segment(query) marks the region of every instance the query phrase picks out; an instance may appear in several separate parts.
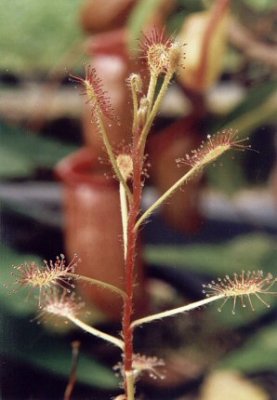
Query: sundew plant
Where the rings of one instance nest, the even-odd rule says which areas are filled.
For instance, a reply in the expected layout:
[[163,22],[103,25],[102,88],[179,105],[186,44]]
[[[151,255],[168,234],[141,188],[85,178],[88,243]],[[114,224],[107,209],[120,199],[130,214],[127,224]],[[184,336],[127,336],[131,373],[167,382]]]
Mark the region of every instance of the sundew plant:
[[[87,66],[85,78],[71,77],[81,85],[81,88],[91,109],[92,120],[96,123],[118,186],[121,210],[122,230],[122,240],[118,240],[118,246],[121,246],[124,257],[124,290],[103,282],[76,273],[76,266],[79,261],[77,255],[68,265],[62,255],[42,266],[32,263],[19,266],[16,272],[18,282],[22,285],[39,289],[39,313],[54,315],[69,321],[88,333],[104,340],[120,349],[122,356],[116,367],[121,379],[122,394],[117,397],[122,400],[134,400],[136,396],[136,383],[142,374],[148,373],[151,377],[161,378],[164,365],[158,354],[154,357],[136,353],[134,346],[134,336],[138,327],[156,320],[166,318],[195,309],[213,302],[219,302],[219,311],[229,299],[232,303],[232,312],[234,313],[238,301],[242,307],[248,306],[253,310],[253,298],[258,299],[266,307],[270,307],[263,295],[274,294],[272,287],[277,280],[270,274],[264,275],[262,271],[243,271],[232,276],[226,276],[204,286],[203,299],[177,308],[136,319],[134,317],[134,289],[136,285],[135,265],[138,234],[149,217],[177,191],[200,174],[206,166],[214,162],[224,153],[234,150],[243,150],[249,147],[238,136],[237,132],[230,129],[211,135],[200,146],[182,159],[176,160],[180,168],[185,167],[184,175],[143,212],[141,206],[145,177],[145,152],[146,144],[151,127],[177,68],[183,67],[185,63],[183,46],[171,38],[166,38],[164,34],[153,31],[143,38],[142,50],[149,76],[146,83],[139,74],[131,74],[127,82],[132,95],[133,119],[130,148],[119,153],[112,144],[112,122],[116,120],[108,95],[102,88],[102,83],[93,67]],[[121,297],[122,305],[121,333],[117,336],[113,336],[89,325],[80,318],[83,303],[78,301],[75,292],[75,281],[85,281]],[[107,127],[107,121],[111,121]]]

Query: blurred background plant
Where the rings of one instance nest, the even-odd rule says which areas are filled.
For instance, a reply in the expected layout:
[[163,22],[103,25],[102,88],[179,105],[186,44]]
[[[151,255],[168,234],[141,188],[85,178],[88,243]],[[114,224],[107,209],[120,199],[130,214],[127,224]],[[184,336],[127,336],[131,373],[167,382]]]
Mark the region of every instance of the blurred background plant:
[[[226,127],[237,128],[242,138],[248,137],[254,151],[236,154],[234,159],[226,156],[216,168],[211,167],[203,178],[187,191],[180,192],[161,214],[154,216],[143,232],[141,254],[147,278],[146,289],[152,299],[151,309],[162,310],[201,297],[201,284],[213,278],[245,268],[276,272],[277,249],[276,245],[277,219],[276,115],[277,107],[276,91],[277,47],[276,27],[277,9],[274,0],[204,1],[200,0],[152,1],[115,0],[108,2],[73,0],[49,1],[4,1],[0,17],[0,85],[0,116],[1,282],[6,285],[0,287],[1,313],[0,319],[1,389],[3,399],[61,398],[71,371],[71,342],[77,339],[81,344],[78,365],[78,382],[73,399],[89,396],[103,400],[116,393],[118,383],[109,367],[117,361],[117,353],[96,340],[92,343],[86,336],[63,325],[49,324],[44,328],[28,321],[36,309],[25,292],[18,291],[10,297],[13,288],[12,266],[25,261],[54,258],[58,253],[74,251],[64,239],[63,228],[67,223],[63,218],[62,189],[52,174],[56,163],[76,150],[85,142],[92,155],[104,157],[93,138],[94,131],[74,84],[68,80],[69,73],[82,73],[85,63],[97,64],[110,83],[109,92],[121,93],[121,102],[112,96],[113,106],[121,112],[120,140],[128,143],[128,112],[128,92],[124,85],[130,69],[141,68],[137,51],[138,35],[152,25],[164,27],[186,45],[186,62],[170,89],[152,133],[149,154],[151,180],[144,201],[148,204],[178,176],[178,169],[172,169],[176,159],[197,145],[207,134]],[[223,393],[226,399],[232,399],[240,393],[243,399],[273,399],[276,392],[277,350],[276,304],[269,310],[257,307],[256,313],[239,312],[233,317],[227,307],[219,314],[212,308],[177,318],[168,325],[165,321],[143,329],[137,340],[137,348],[164,357],[168,366],[166,379],[160,382],[144,381],[139,390],[145,398],[215,399]],[[100,309],[93,309],[88,316],[89,320],[113,333],[118,331],[117,318],[111,318],[111,311],[100,305]],[[227,393],[231,386],[239,391]],[[102,232],[98,225],[94,231]]]

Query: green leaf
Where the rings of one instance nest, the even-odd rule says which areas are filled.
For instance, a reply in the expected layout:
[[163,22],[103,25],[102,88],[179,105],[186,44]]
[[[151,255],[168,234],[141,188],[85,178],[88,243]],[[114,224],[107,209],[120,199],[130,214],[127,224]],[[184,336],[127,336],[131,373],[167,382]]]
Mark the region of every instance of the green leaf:
[[250,234],[248,235],[242,235],[231,240],[220,244],[201,244],[180,246],[156,245],[147,245],[145,252],[145,256],[147,261],[153,264],[167,266],[219,276],[229,273],[240,271],[243,269],[263,269],[264,272],[273,272],[277,267],[277,247],[276,240],[271,236],[264,234]]
[[[251,296],[251,300],[254,307],[254,312],[251,308],[247,298],[244,299],[246,306],[245,308],[242,307],[238,299],[235,310],[235,314],[232,314],[233,303],[233,299],[230,298],[220,313],[218,309],[223,302],[223,300],[213,304],[207,309],[207,313],[211,316],[212,320],[216,321],[218,326],[223,327],[227,329],[234,329],[245,326],[257,320],[266,314],[267,314],[271,311],[267,307],[258,300],[255,296]],[[271,295],[262,295],[263,300],[267,302],[270,305],[270,309],[277,307],[277,302],[276,298]]]
[[218,366],[218,368],[224,368],[240,370],[245,373],[253,373],[261,371],[269,371],[271,370],[276,371],[277,367],[277,324],[275,324],[265,328],[260,331],[244,344],[245,345],[225,357],[223,361]]
[[160,5],[163,0],[142,0],[136,3],[138,4],[134,8],[130,16],[128,21],[129,35],[129,47],[132,52],[135,52],[137,49],[137,42],[141,35],[144,27],[151,19],[157,9]]
[[0,144],[1,142],[0,153],[1,160],[0,167],[0,178],[26,177],[35,172],[37,168],[53,168],[54,165],[64,157],[76,149],[75,146],[62,143],[62,142],[47,138],[5,125],[0,124]]
[[13,266],[22,264],[29,261],[42,262],[37,255],[26,254],[22,254],[0,243],[0,252],[1,256],[0,261],[0,277],[1,281],[0,288],[0,298],[1,308],[14,315],[26,316],[34,313],[37,308],[37,303],[28,299],[28,290],[21,288],[16,283],[16,278],[14,275],[15,271]]
[[[41,261],[37,256],[28,254],[22,254],[4,245],[0,245],[0,252],[1,256],[0,265],[1,276],[0,295],[1,310],[0,321],[0,353],[8,358],[26,363],[57,375],[68,378],[71,364],[71,352],[70,343],[66,344],[61,335],[54,336],[49,334],[35,323],[30,322],[27,316],[34,315],[37,311],[37,301],[28,301],[28,290],[18,287],[15,283],[15,277],[12,273],[14,270],[12,266],[21,264],[27,261],[34,261],[40,263]],[[117,380],[111,370],[102,365],[98,362],[81,353],[78,368],[78,382],[103,388],[114,389],[118,384]]]
[[4,70],[12,70],[20,73],[25,72],[30,72],[36,69],[48,70],[60,62],[65,53],[70,50],[76,41],[81,39],[81,32],[78,19],[78,10],[83,0],[57,0],[54,2],[46,0],[27,0],[23,1],[19,0],[3,0],[0,15],[0,46],[1,50],[0,67]]
[[256,12],[264,12],[268,11],[272,9],[276,3],[276,1],[274,0],[244,0],[245,3]]
[[[19,361],[24,363],[67,379],[69,376],[71,365],[71,347],[70,342],[67,338],[46,334],[41,327],[34,323],[24,320],[9,317],[4,314],[0,318],[1,325],[0,342],[0,354],[11,360]],[[113,389],[118,386],[118,382],[111,369],[106,367],[97,361],[83,353],[81,346],[77,372],[77,378],[79,383],[95,386],[100,388]]]
[[15,152],[13,149],[2,146],[0,148],[0,177],[5,179],[7,178],[22,177],[29,176],[33,171],[33,163],[28,159],[19,153]]
[[[222,278],[227,274],[230,275],[235,272],[239,273],[243,270],[263,270],[265,274],[269,272],[274,274],[277,269],[277,250],[276,239],[270,236],[261,234],[242,235],[241,236],[221,244],[203,244],[180,246],[147,246],[145,253],[146,259],[150,263],[163,266],[170,266],[173,268],[186,270]],[[215,303],[207,308],[207,312],[211,314],[211,318],[217,320],[219,324],[231,328],[241,326],[257,319],[262,315],[269,311],[263,304],[256,299],[253,299],[255,313],[250,308],[248,304],[246,308],[242,308],[238,302],[235,315],[231,314],[233,302],[230,298],[220,314],[217,310],[223,301]],[[277,299],[270,296],[265,296],[264,298],[272,307],[277,304]]]
[[267,123],[276,118],[276,98],[274,95],[277,89],[277,83],[276,79],[254,87],[248,91],[247,95],[224,119],[224,123],[222,123],[222,119],[211,128],[212,132],[224,128],[224,129],[231,128],[238,129],[240,136],[242,137],[246,136],[263,123]]

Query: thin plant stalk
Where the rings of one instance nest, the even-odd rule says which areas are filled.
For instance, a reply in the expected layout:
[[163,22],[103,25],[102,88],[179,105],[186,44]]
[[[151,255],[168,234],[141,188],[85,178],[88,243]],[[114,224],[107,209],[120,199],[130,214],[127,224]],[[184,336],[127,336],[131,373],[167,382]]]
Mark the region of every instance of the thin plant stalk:
[[132,196],[129,188],[121,173],[119,169],[113,152],[112,147],[109,141],[108,137],[102,118],[98,118],[98,124],[101,136],[102,136],[103,142],[107,151],[107,153],[115,173],[120,183],[122,183],[128,197],[131,198]]
[[178,189],[194,175],[195,175],[197,171],[201,168],[197,165],[193,167],[174,184],[160,197],[143,213],[136,223],[135,228],[136,229],[138,229],[141,224],[158,208],[170,197],[174,194],[174,192]]
[[141,318],[134,321],[131,323],[133,329],[138,326],[155,321],[155,320],[162,319],[164,318],[173,316],[177,314],[193,310],[194,309],[201,307],[205,305],[223,298],[226,297],[224,294],[220,294],[214,296],[203,299],[180,307],[166,311],[158,313]]
[[68,277],[73,278],[77,280],[81,280],[90,284],[93,285],[109,290],[116,294],[121,296],[124,299],[126,297],[126,293],[122,290],[115,286],[105,282],[92,278],[82,275],[74,273],[71,273],[67,272],[66,275]]
[[129,211],[127,235],[128,235],[127,253],[125,265],[125,290],[127,295],[124,301],[122,324],[124,343],[124,353],[123,357],[125,386],[125,392],[126,390],[128,400],[133,400],[134,387],[132,390],[131,388],[133,385],[130,381],[126,382],[126,377],[132,374],[133,344],[133,331],[131,324],[133,312],[134,280],[134,273],[136,254],[136,247],[138,231],[135,228],[136,221],[140,210],[142,191],[142,186],[141,182],[142,176],[143,156],[138,147],[139,131],[137,131],[134,136],[132,160],[133,158],[133,196]]
[[131,372],[127,371],[126,374],[126,378],[127,396],[127,400],[135,400],[135,382],[134,375],[132,371]]
[[67,318],[69,320],[74,324],[85,331],[86,332],[92,335],[102,339],[116,346],[122,350],[124,350],[124,343],[122,340],[103,332],[93,327],[92,327],[80,320],[76,317],[72,315],[68,315]]
[[152,73],[150,77],[150,80],[148,88],[147,96],[149,107],[149,112],[151,109],[153,104],[155,93],[158,77],[159,76],[155,73]]
[[[146,140],[151,127],[156,116],[160,108],[162,100],[163,100],[173,75],[173,74],[172,70],[165,75],[162,85],[156,98],[154,102],[153,106],[144,126],[140,136],[139,143],[139,147],[143,148],[144,150]],[[151,90],[154,95],[155,88],[156,87],[152,86]],[[152,95],[148,93],[151,99]]]
[[125,261],[126,259],[127,255],[127,251],[128,231],[128,203],[127,201],[125,189],[121,182],[120,182],[119,186],[120,202],[121,215],[123,238],[124,259]]

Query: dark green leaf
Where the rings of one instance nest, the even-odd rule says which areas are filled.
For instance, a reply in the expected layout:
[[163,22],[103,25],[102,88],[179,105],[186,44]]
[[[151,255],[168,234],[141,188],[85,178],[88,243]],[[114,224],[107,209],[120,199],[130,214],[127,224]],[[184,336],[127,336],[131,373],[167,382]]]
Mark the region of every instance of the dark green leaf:
[[275,0],[244,0],[245,3],[256,12],[265,12],[271,10],[276,4]]
[[[67,379],[69,375],[71,366],[71,346],[69,340],[58,335],[55,336],[45,333],[43,329],[33,322],[9,317],[4,314],[0,319],[1,324],[0,345],[0,354],[11,360],[19,361],[24,363]],[[102,388],[112,389],[117,387],[118,383],[111,369],[102,365],[97,361],[84,354],[81,347],[77,373],[78,382],[81,383]]]
[[[277,269],[277,249],[276,240],[269,236],[260,234],[253,234],[249,235],[241,236],[222,244],[189,245],[185,246],[147,246],[145,255],[148,262],[159,265],[193,271],[214,277],[223,277],[227,274],[231,275],[234,272],[240,273],[243,270],[263,270],[265,273],[270,272],[274,274]],[[212,317],[217,319],[219,323],[227,327],[234,327],[244,325],[251,321],[255,320],[269,311],[264,305],[256,299],[253,300],[255,311],[254,313],[247,302],[247,308],[242,308],[238,302],[235,315],[231,314],[233,301],[230,299],[220,314],[217,310],[223,301],[212,305],[206,310],[211,313]],[[264,299],[273,306],[277,300],[271,296],[265,296]]]
[[246,342],[244,346],[236,351],[234,351],[230,354],[219,364],[218,368],[226,368],[239,370],[245,373],[255,373],[261,371],[269,371],[271,370],[276,371],[277,367],[277,324],[264,328],[255,335],[248,341]]
[[277,86],[277,81],[273,80],[257,86],[249,90],[246,97],[224,118],[224,122],[222,119],[211,128],[214,131],[224,128],[230,128],[238,129],[241,136],[245,136],[252,132],[257,127],[261,124],[270,122],[270,117],[275,119],[276,113],[276,100],[272,97],[275,92],[276,94]]
[[136,50],[137,42],[141,35],[144,27],[149,21],[154,14],[157,8],[159,7],[162,0],[142,0],[136,3],[138,4],[134,8],[129,18],[128,25],[130,32],[129,47],[132,51]]
[[145,253],[146,259],[151,263],[158,265],[168,266],[220,276],[245,269],[262,269],[266,272],[272,272],[277,269],[277,249],[276,240],[265,234],[252,234],[250,235],[243,235],[221,244],[203,244],[180,246],[165,245],[147,246]]
[[31,261],[40,262],[40,260],[37,255],[23,254],[19,253],[12,249],[0,243],[0,255],[1,253],[0,264],[1,281],[0,288],[0,298],[1,308],[15,315],[29,315],[35,312],[37,308],[37,303],[28,298],[28,290],[21,288],[16,282],[15,271],[13,266],[19,265],[25,262]]
[[51,139],[29,133],[28,132],[1,124],[0,127],[0,141],[1,145],[0,152],[1,161],[0,166],[0,177],[4,178],[25,177],[35,172],[36,168],[51,168],[64,157],[76,149],[76,147]]

